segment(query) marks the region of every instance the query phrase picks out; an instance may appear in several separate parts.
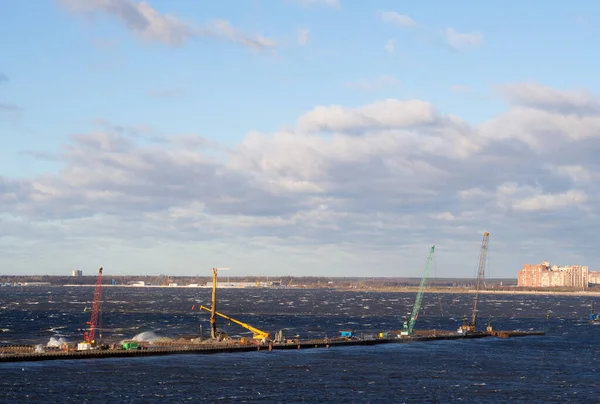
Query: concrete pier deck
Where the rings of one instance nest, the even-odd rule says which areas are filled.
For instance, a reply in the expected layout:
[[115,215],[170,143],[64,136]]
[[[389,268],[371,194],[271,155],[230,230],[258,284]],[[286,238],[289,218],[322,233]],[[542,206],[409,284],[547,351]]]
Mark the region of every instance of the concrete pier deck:
[[398,338],[381,338],[345,339],[339,338],[311,340],[282,343],[256,344],[241,343],[234,341],[208,344],[200,343],[161,345],[147,345],[138,350],[108,349],[102,350],[98,349],[86,351],[64,350],[45,348],[43,352],[36,352],[35,346],[26,345],[0,346],[0,362],[44,361],[49,360],[94,359],[104,358],[157,356],[189,354],[212,354],[238,352],[283,350],[298,349],[330,348],[348,346],[370,346],[375,345],[448,340],[466,340],[493,337],[505,338],[538,335],[544,335],[544,332],[504,331],[480,332],[464,335],[443,331],[431,330],[429,331],[420,331],[410,336],[405,336]]

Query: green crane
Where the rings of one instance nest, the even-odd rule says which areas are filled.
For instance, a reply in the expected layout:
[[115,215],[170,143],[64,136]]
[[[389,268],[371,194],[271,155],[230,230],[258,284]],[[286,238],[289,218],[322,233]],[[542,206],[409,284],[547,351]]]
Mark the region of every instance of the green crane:
[[400,335],[412,335],[414,330],[414,326],[418,316],[427,280],[428,272],[429,267],[433,259],[435,247],[435,245],[432,245],[427,260],[423,276],[421,280],[415,303],[411,316],[409,321],[405,321],[403,326],[403,330]]

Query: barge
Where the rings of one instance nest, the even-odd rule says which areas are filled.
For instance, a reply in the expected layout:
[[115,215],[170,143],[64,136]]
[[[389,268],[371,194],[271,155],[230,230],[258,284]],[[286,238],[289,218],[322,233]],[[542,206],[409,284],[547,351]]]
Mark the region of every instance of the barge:
[[466,340],[493,337],[507,338],[521,336],[535,336],[544,335],[544,332],[511,331],[477,332],[464,335],[445,331],[420,331],[414,335],[397,338],[343,338],[321,339],[280,343],[244,343],[237,341],[232,341],[204,344],[197,343],[165,345],[141,345],[134,349],[113,348],[107,349],[95,349],[79,351],[75,350],[46,349],[43,353],[31,345],[9,346],[0,346],[0,362],[13,362],[59,360],[115,358],[135,358],[140,357],[191,354],[213,354],[257,351],[270,352],[274,350],[289,350],[359,346],[370,346],[384,344],[391,344],[448,340]]

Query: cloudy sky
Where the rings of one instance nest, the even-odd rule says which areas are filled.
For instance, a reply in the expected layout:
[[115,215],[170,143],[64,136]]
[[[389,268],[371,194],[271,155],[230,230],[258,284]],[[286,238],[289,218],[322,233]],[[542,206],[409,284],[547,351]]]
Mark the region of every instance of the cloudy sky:
[[227,1],[41,0],[4,2],[0,7],[0,142],[0,274],[67,274],[76,267],[91,275],[103,264],[107,274],[210,274],[210,267],[231,267],[230,275],[421,276],[430,245],[438,248],[433,273],[439,277],[471,277],[475,274],[483,231],[490,231],[490,277],[515,277],[522,264],[549,260],[558,264],[583,264],[600,270],[597,252],[600,142],[600,2],[497,1],[419,2],[336,0],[231,0]]

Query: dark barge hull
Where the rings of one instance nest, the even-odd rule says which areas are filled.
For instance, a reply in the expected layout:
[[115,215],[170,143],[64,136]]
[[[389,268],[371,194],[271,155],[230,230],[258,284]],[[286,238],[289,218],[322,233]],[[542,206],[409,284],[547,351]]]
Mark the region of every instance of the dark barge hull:
[[173,346],[153,347],[137,350],[127,350],[117,349],[81,351],[54,351],[35,353],[0,353],[0,362],[12,362],[58,360],[86,359],[158,356],[190,354],[211,354],[241,352],[301,349],[328,348],[346,346],[370,346],[374,345],[447,340],[461,340],[494,337],[506,338],[517,336],[544,335],[544,332],[496,331],[491,334],[485,333],[476,333],[464,335],[450,334],[405,337],[401,338],[392,338],[337,340],[324,340],[326,339],[304,341],[293,343],[264,345],[220,344],[181,345]]

